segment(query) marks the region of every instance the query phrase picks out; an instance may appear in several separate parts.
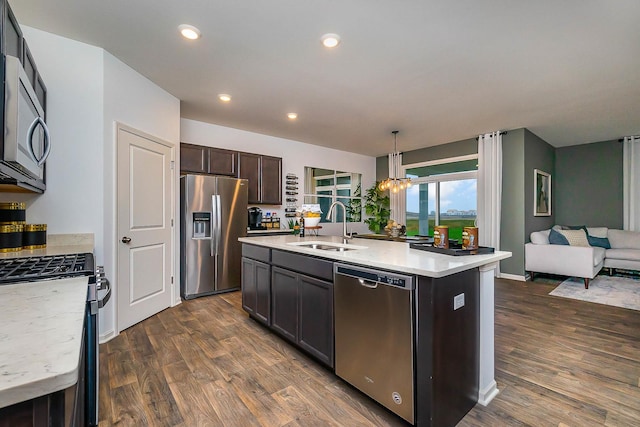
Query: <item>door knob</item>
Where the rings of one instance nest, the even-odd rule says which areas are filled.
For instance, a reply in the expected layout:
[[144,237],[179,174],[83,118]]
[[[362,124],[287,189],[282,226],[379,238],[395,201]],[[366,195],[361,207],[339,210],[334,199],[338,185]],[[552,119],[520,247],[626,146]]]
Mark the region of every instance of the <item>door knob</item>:
[[131,238],[126,236],[124,237],[123,237],[121,241],[123,241],[121,242],[127,244],[131,242]]

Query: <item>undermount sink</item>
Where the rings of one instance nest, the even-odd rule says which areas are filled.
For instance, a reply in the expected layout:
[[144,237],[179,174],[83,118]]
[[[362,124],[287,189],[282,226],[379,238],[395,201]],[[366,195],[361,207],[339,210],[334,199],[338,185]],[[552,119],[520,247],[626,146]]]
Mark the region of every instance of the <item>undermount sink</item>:
[[343,252],[352,250],[367,249],[363,246],[352,245],[348,244],[341,244],[328,242],[316,241],[310,242],[301,242],[287,243],[290,245],[299,247],[303,248],[316,249],[327,251]]

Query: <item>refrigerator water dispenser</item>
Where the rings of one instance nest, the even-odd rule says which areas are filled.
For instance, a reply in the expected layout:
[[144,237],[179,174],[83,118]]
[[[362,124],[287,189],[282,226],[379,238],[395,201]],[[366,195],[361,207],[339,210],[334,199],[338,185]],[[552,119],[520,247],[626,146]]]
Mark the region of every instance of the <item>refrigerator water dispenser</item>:
[[211,212],[193,212],[193,228],[192,239],[202,239],[211,238]]

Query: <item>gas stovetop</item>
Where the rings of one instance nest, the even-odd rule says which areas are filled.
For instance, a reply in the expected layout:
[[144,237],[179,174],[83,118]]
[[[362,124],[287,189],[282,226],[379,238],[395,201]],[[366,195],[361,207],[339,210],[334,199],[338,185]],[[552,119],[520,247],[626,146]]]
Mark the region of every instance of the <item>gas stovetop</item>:
[[0,284],[4,284],[20,282],[29,282],[81,276],[90,276],[95,274],[95,270],[93,254],[89,253],[81,254],[53,255],[19,258],[10,258],[0,259]]

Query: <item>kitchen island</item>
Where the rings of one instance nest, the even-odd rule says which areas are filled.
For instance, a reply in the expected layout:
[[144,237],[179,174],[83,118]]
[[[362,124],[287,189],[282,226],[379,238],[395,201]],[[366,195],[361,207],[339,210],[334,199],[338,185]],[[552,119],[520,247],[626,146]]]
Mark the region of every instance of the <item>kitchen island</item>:
[[[333,317],[333,307],[326,301],[333,298],[333,289],[323,294],[318,290],[333,287],[333,277],[329,273],[336,262],[416,276],[416,331],[434,327],[437,320],[427,306],[431,304],[445,305],[443,312],[446,317],[456,309],[453,297],[467,291],[469,311],[477,303],[476,314],[464,319],[462,326],[468,327],[470,322],[478,322],[476,335],[466,335],[472,340],[477,357],[477,381],[473,389],[473,401],[486,406],[498,392],[494,376],[494,272],[498,261],[510,257],[512,253],[499,251],[485,255],[451,256],[412,249],[405,243],[353,238],[345,246],[341,237],[329,236],[299,238],[291,235],[241,238],[243,250],[243,299],[258,301],[257,305],[245,307],[252,317],[270,326],[277,332],[282,334],[282,318],[287,318],[288,323],[293,325],[298,315],[298,337],[286,337],[304,349],[315,343],[301,333],[306,330],[323,331],[318,325],[305,326],[312,320],[303,318],[306,309],[297,306],[293,314],[284,312],[275,302],[287,298],[292,305],[295,301],[291,294],[298,294],[302,306],[310,288],[318,303],[305,305],[314,311],[314,319],[328,312]],[[325,346],[326,336],[310,349],[322,355],[321,361],[333,368],[332,347]],[[431,357],[432,348],[420,354],[423,343],[431,339],[422,337],[415,342],[418,360],[434,360],[436,356]],[[433,403],[432,392],[427,387],[426,398],[421,399],[421,379],[416,379],[418,406],[427,398]],[[453,290],[459,280],[471,283],[463,291]],[[450,324],[448,335],[457,335],[456,325]],[[245,276],[250,277],[252,281],[245,288]],[[437,294],[445,297],[439,302],[435,302]],[[278,283],[287,283],[288,289],[282,288]],[[305,281],[315,286],[303,286]],[[260,288],[261,283],[267,283],[267,287]],[[288,282],[282,282],[281,277],[286,277]],[[327,320],[325,324],[334,333]],[[433,347],[436,342],[427,342]],[[270,277],[278,281],[269,282]],[[270,319],[271,315],[280,319]]]

